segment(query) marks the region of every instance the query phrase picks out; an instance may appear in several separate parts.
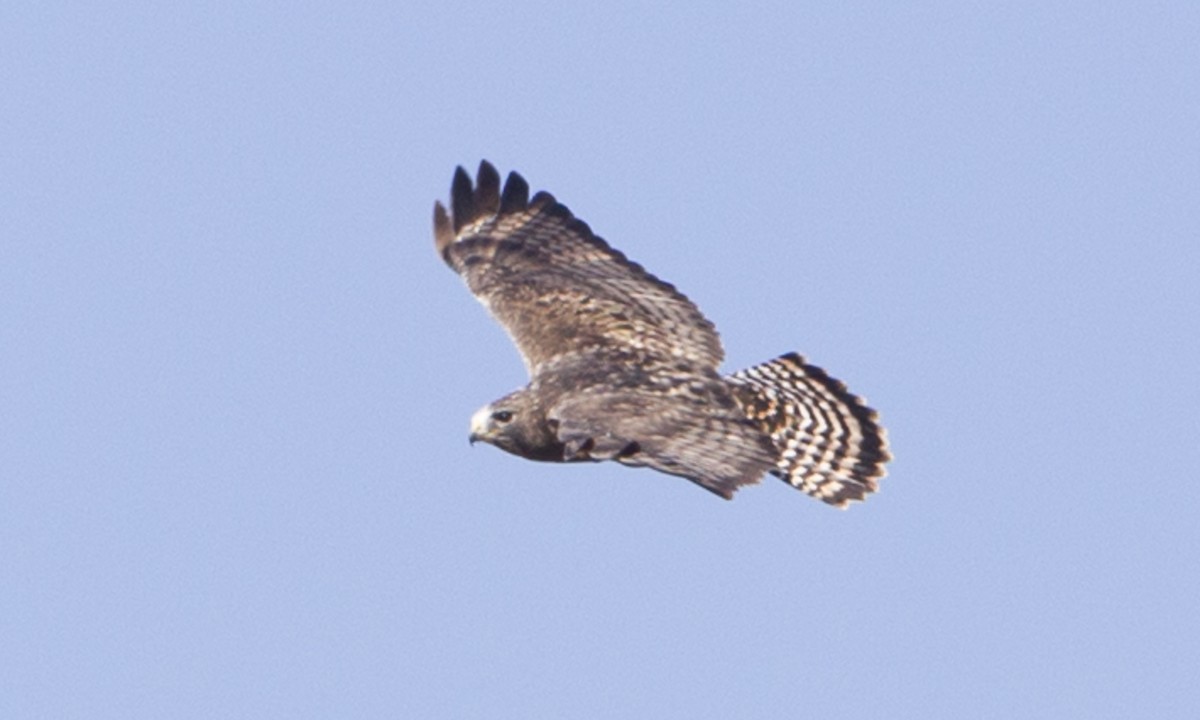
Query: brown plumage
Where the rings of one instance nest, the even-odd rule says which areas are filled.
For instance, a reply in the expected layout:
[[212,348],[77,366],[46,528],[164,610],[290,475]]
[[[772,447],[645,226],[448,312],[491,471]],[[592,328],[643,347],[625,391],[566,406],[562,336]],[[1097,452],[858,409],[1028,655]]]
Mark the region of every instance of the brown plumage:
[[522,354],[531,378],[529,385],[480,409],[472,419],[471,437],[528,459],[561,462],[613,460],[631,466],[645,466],[686,478],[725,498],[769,471],[822,501],[841,507],[875,490],[889,456],[885,435],[874,412],[836,380],[793,353],[723,378],[716,370],[724,354],[715,328],[689,299],[604,242],[549,194],[541,191],[530,198],[528,184],[513,172],[502,186],[493,165],[482,162],[475,183],[460,166],[454,175],[450,213],[438,202],[434,210],[435,245],[440,255],[507,331]]

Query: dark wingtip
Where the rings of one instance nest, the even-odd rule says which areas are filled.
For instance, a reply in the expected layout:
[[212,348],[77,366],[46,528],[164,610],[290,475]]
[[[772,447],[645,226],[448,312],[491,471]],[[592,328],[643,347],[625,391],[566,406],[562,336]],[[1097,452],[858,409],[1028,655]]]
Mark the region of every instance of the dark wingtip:
[[477,221],[482,217],[499,212],[502,204],[500,185],[500,175],[494,166],[486,160],[481,160],[475,182],[462,166],[457,167],[453,178],[451,190],[451,226],[456,234],[465,226]]
[[495,214],[500,208],[500,176],[494,166],[486,160],[482,160],[478,169],[475,193],[476,206],[474,210],[481,215],[488,214]]
[[520,211],[528,207],[529,197],[529,185],[521,175],[515,172],[510,172],[505,182],[500,203],[499,213],[503,214]]
[[452,183],[451,194],[451,210],[454,231],[457,233],[464,225],[473,220],[476,214],[475,207],[475,200],[471,178],[462,167],[457,166]]
[[435,203],[433,217],[435,244],[438,253],[444,258],[446,257],[446,250],[453,241],[454,237],[454,229],[445,208],[440,201]]
[[552,207],[557,205],[557,201],[553,195],[546,191],[539,191],[531,198],[528,204],[529,208],[540,209],[546,207]]

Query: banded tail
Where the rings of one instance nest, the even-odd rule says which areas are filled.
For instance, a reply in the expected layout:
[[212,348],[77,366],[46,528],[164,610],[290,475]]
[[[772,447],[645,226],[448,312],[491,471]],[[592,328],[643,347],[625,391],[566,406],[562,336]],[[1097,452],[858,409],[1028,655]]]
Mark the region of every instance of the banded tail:
[[878,488],[878,480],[885,475],[884,464],[890,459],[885,430],[878,424],[876,412],[867,406],[863,399],[849,392],[843,383],[829,376],[820,368],[809,364],[797,353],[789,353],[771,361],[735,373],[727,378],[738,387],[736,397],[749,418],[771,438],[779,452],[779,459],[772,473],[808,494],[834,506],[844,508],[852,501],[860,501]]

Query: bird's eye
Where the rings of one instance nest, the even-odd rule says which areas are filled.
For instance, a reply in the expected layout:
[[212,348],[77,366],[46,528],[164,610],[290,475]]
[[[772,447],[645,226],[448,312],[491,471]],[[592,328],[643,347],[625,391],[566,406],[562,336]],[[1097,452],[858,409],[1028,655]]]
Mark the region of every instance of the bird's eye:
[[505,423],[510,422],[513,418],[513,413],[507,410],[503,410],[492,413],[492,418],[499,423]]

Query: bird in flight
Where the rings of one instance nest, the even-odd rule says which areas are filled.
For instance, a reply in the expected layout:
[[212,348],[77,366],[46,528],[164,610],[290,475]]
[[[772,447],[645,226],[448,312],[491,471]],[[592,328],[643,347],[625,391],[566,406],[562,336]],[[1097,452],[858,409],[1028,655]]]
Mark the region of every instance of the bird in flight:
[[470,437],[532,461],[564,462],[613,460],[628,466],[648,467],[687,479],[724,498],[770,473],[827,504],[843,508],[875,491],[891,453],[875,412],[841,383],[794,352],[726,376],[717,371],[724,353],[714,326],[686,296],[610,246],[547,192],[530,195],[528,183],[514,171],[502,185],[496,168],[484,160],[474,181],[461,166],[453,177],[449,212],[439,201],[434,208],[435,250],[510,335],[524,359],[530,384],[484,406],[471,418]]

